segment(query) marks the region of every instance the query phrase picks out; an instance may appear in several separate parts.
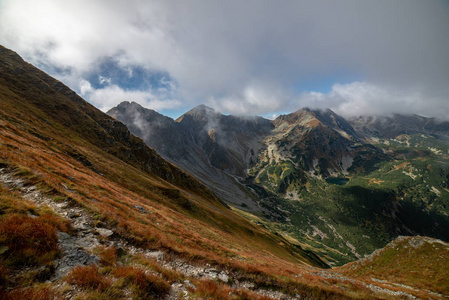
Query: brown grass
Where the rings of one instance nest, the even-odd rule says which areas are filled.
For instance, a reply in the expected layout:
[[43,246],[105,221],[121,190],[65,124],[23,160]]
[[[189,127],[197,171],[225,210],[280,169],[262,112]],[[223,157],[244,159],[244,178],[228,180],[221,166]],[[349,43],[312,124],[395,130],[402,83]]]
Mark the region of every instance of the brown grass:
[[110,284],[110,280],[104,276],[100,275],[99,271],[98,266],[94,265],[88,266],[80,266],[75,268],[67,275],[66,280],[69,284],[74,284],[80,287],[84,288],[95,289],[101,291],[107,289]]
[[130,284],[136,287],[134,291],[138,297],[147,298],[156,298],[160,297],[169,293],[170,288],[170,284],[161,278],[153,274],[151,274],[139,268],[127,266],[115,269],[112,274],[116,277],[123,278],[125,285]]
[[56,234],[57,228],[42,217],[35,218],[24,215],[15,214],[11,214],[0,219],[0,243],[8,248],[1,256],[7,265],[38,265],[51,262],[59,251],[57,243],[58,239]]
[[28,201],[23,201],[18,191],[12,191],[6,188],[0,183],[0,215],[5,215],[15,213],[25,214],[29,213],[37,215],[38,207],[32,204]]
[[1,292],[2,287],[6,287],[9,284],[10,280],[10,270],[5,266],[3,266],[0,262],[0,294]]
[[[446,295],[449,295],[449,270],[446,266],[449,259],[449,252],[445,245],[438,243],[431,243],[425,242],[424,238],[418,237],[409,238],[397,242],[394,246],[389,246],[381,250],[373,259],[359,262],[354,262],[336,269],[336,271],[344,274],[348,276],[353,276],[368,281],[375,278],[405,285],[421,290],[429,290]],[[421,246],[413,246],[408,242],[412,239],[416,241],[422,240]]]
[[100,257],[100,263],[105,266],[113,266],[117,264],[118,254],[117,248],[113,246],[109,247],[101,246],[96,249],[95,253]]
[[[134,245],[150,249],[160,249],[191,262],[206,263],[223,268],[228,268],[246,278],[257,278],[261,285],[266,281],[275,287],[290,290],[302,288],[296,281],[293,288],[288,288],[290,282],[281,276],[290,277],[309,263],[295,248],[288,248],[288,242],[262,228],[257,227],[231,211],[219,202],[205,189],[199,188],[195,180],[188,176],[177,182],[170,179],[171,172],[148,172],[148,166],[159,160],[156,154],[144,160],[137,155],[133,162],[126,158],[130,144],[120,144],[116,137],[110,136],[99,124],[111,120],[87,105],[68,98],[59,92],[50,88],[51,92],[41,91],[35,87],[31,90],[28,85],[23,86],[20,78],[0,81],[0,94],[3,98],[0,104],[0,162],[8,165],[10,169],[17,169],[16,174],[36,186],[49,197],[60,199],[71,198],[70,204],[82,207],[101,223],[107,224],[120,237]],[[30,71],[24,74],[27,82],[41,82],[44,75],[25,65],[24,69]],[[177,280],[182,275],[152,268],[167,281]],[[113,264],[114,254],[105,252],[102,264]],[[146,213],[136,210],[135,204],[145,208]],[[18,86],[11,86],[5,82],[16,82]],[[112,141],[113,147],[104,141]],[[9,75],[5,71],[0,77]],[[321,288],[328,288],[316,283]],[[21,208],[22,213],[28,209]]]
[[227,285],[220,284],[211,280],[201,280],[196,282],[196,291],[195,291],[198,296],[220,300],[225,299],[229,299],[229,293],[230,295],[232,288]]
[[0,289],[0,299],[9,300],[22,300],[26,299],[31,300],[50,300],[57,299],[56,294],[51,288],[47,287],[29,287],[25,288],[19,288],[6,292],[5,290],[3,296]]
[[196,290],[190,289],[190,292],[196,297],[211,299],[223,300],[230,299],[239,299],[264,300],[273,299],[266,296],[260,295],[254,292],[248,290],[238,289],[232,289],[229,285],[206,279],[204,280],[196,280],[195,282]]
[[155,259],[151,259],[147,258],[143,255],[137,255],[137,257],[136,262],[137,262],[146,268],[148,268],[159,274],[166,280],[171,283],[182,280],[186,277],[183,274],[177,271],[171,269],[167,269],[161,266]]
[[59,231],[60,231],[68,233],[72,230],[70,221],[68,219],[64,219],[52,213],[44,213],[39,216],[40,219],[44,222],[54,227]]

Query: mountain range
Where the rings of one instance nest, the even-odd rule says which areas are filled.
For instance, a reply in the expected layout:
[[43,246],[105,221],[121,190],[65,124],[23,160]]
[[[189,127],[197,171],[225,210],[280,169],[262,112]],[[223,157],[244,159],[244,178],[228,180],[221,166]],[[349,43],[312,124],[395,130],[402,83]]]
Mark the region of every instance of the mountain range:
[[[259,117],[225,116],[205,106],[197,107],[175,120],[133,103],[125,102],[105,114],[84,100],[62,83],[29,64],[13,51],[0,47],[0,299],[178,299],[184,298],[235,299],[362,299],[420,298],[441,299],[447,295],[447,278],[449,173],[446,123],[424,122],[425,132],[418,128],[401,130],[392,139],[379,129],[367,131],[361,120],[346,120],[329,110],[304,109],[270,120]],[[401,275],[401,268],[411,273],[426,270],[433,275],[424,281]],[[386,273],[396,250],[404,258]],[[398,237],[399,234],[424,235],[429,237]],[[380,248],[374,255],[355,260]]]
[[[449,122],[442,122],[419,116],[363,117],[347,120],[331,111],[303,108],[293,113],[280,116],[273,120],[256,117],[223,115],[204,105],[196,107],[175,120],[143,107],[136,103],[124,102],[107,112],[128,126],[133,133],[140,137],[165,158],[199,179],[219,197],[231,206],[258,216],[267,221],[266,226],[277,232],[294,237],[299,245],[316,251],[318,244],[323,246],[319,253],[331,264],[341,264],[370,253],[376,249],[385,245],[399,235],[428,235],[448,241],[449,237],[446,230],[449,225],[445,200],[449,198],[445,186],[448,172],[447,165],[440,162],[447,159]],[[428,163],[425,167],[430,170],[429,179],[435,177],[436,182],[430,187],[428,181],[418,182],[416,177],[424,175],[413,165],[424,160]],[[423,203],[424,199],[419,193],[439,199],[438,203]],[[394,179],[382,180],[388,174],[392,174]],[[434,151],[435,157],[429,155],[429,151]],[[420,226],[416,226],[416,219],[420,220]],[[420,175],[412,175],[416,170]]]

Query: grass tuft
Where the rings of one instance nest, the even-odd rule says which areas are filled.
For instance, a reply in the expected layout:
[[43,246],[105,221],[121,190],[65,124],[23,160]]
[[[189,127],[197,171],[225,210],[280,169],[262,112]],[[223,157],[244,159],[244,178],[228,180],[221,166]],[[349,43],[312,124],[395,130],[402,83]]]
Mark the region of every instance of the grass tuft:
[[6,266],[27,265],[39,265],[49,263],[55,259],[59,251],[57,233],[57,228],[42,217],[34,218],[26,215],[12,214],[0,219],[0,244],[4,246],[0,255]]
[[136,297],[145,299],[152,298],[156,298],[160,297],[169,293],[170,288],[170,284],[164,280],[154,274],[150,274],[141,269],[133,267],[127,266],[118,268],[113,271],[113,275],[123,279],[123,284],[127,285],[130,284],[134,286],[134,292]]
[[113,266],[117,264],[118,254],[117,248],[113,246],[109,247],[101,246],[96,249],[96,253],[100,258],[100,263],[105,266]]
[[75,268],[67,275],[66,280],[69,284],[74,284],[82,288],[95,289],[100,291],[104,291],[110,284],[109,280],[104,276],[100,275],[99,271],[98,266],[94,265],[88,266],[80,266]]
[[195,290],[191,289],[190,293],[194,293],[195,296],[201,298],[223,300],[229,299],[233,299],[264,300],[272,299],[272,298],[265,296],[257,294],[251,291],[240,289],[233,289],[228,285],[211,280],[205,280],[201,280],[195,281],[196,286]]
[[21,300],[25,299],[40,300],[49,300],[56,299],[56,295],[54,291],[48,287],[29,287],[25,288],[20,288],[7,292],[2,296],[0,298],[7,300]]

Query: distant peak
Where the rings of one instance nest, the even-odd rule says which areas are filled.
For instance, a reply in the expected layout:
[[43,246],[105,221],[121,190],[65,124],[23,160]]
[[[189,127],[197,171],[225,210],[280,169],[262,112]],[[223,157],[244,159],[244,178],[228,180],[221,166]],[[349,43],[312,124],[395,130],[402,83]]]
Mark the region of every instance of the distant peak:
[[219,113],[214,109],[210,107],[203,104],[201,104],[193,108],[184,114],[185,115],[190,115],[194,117],[203,116],[210,116],[217,115],[221,114]]
[[310,112],[323,114],[322,113],[328,114],[332,114],[335,115],[335,111],[334,113],[330,108],[314,108],[304,107],[295,112]]
[[122,101],[121,103],[116,106],[119,107],[142,107],[139,103],[132,101],[133,102],[126,101]]
[[150,114],[154,116],[158,115],[165,117],[165,116],[152,109],[147,108],[136,102],[132,101],[131,102],[127,101],[123,101],[115,107],[112,108],[106,112],[108,114],[112,116],[117,117],[118,112],[119,113],[128,113],[128,114],[137,112],[145,114]]
[[191,112],[194,113],[199,112],[216,113],[216,111],[214,109],[207,106],[203,104],[200,104],[192,109],[188,112],[187,113],[187,114]]
[[287,115],[282,115],[273,121],[275,126],[279,126],[286,121],[289,124],[307,124],[308,127],[317,127],[318,125],[325,126],[334,130],[338,131],[342,131],[346,132],[350,136],[352,136],[354,140],[358,140],[357,136],[353,128],[346,120],[335,113],[329,108],[323,109],[311,109],[307,107],[304,107],[292,113]]
[[220,113],[219,113],[212,108],[209,107],[203,104],[202,104],[195,107],[181,116],[176,120],[176,122],[180,122],[182,121],[188,116],[193,119],[199,121],[203,121],[220,116]]
[[308,107],[304,107],[296,111],[286,115],[289,116],[294,116],[298,117],[306,115],[314,115],[319,111],[316,109],[312,109]]

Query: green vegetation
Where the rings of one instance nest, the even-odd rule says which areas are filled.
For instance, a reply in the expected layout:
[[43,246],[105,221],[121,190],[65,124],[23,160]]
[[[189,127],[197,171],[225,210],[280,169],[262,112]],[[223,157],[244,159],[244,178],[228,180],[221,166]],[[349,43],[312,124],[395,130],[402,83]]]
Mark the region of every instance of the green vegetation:
[[349,264],[336,270],[342,273],[363,278],[375,278],[379,280],[387,280],[425,290],[430,290],[445,295],[449,295],[449,270],[444,266],[449,258],[449,251],[448,244],[443,242],[422,237],[402,237],[389,244],[386,248],[379,251],[369,258]]
[[330,177],[325,179],[327,183],[334,184],[342,186],[349,182],[349,178],[335,177]]
[[449,240],[449,176],[449,143],[423,134],[401,137],[409,143],[394,140],[376,145],[388,152],[393,159],[381,160],[371,160],[372,165],[363,167],[359,172],[352,172],[344,177],[329,177],[322,179],[301,172],[299,167],[288,161],[271,162],[267,165],[260,164],[253,167],[252,172],[257,175],[257,169],[261,170],[256,181],[271,193],[270,199],[264,207],[271,210],[273,215],[282,215],[275,220],[271,217],[263,222],[265,226],[274,232],[279,232],[288,236],[303,248],[312,250],[332,264],[341,265],[368,254],[385,245],[399,235],[419,234]]

